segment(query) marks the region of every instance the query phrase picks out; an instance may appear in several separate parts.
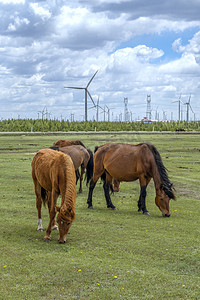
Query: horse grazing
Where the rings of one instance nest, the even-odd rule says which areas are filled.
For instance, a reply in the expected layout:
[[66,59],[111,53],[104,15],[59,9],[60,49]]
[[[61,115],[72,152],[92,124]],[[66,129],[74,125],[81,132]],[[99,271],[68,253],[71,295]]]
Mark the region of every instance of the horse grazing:
[[[76,174],[76,185],[78,180],[80,177],[80,182],[79,193],[82,193],[82,186],[83,176],[85,172],[85,168],[86,170],[86,179],[87,184],[88,184],[92,177],[93,173],[93,154],[91,150],[84,147],[80,145],[73,145],[69,146],[63,147],[58,147],[54,146],[50,148],[54,150],[60,151],[70,156],[73,162]],[[81,167],[81,175],[79,172],[79,167]]]
[[[36,197],[36,205],[38,212],[38,230],[43,231],[41,215],[41,211],[42,201],[44,205],[48,202],[49,214],[49,222],[44,239],[46,241],[50,241],[51,227],[55,226],[55,219],[56,213],[58,210],[57,221],[59,229],[59,243],[65,243],[67,234],[71,225],[75,218],[75,211],[76,189],[76,181],[73,163],[70,157],[61,152],[59,152],[49,149],[42,149],[37,152],[34,157],[32,161],[32,177],[33,179]],[[61,197],[61,207],[56,206],[57,199],[60,193]]]
[[141,143],[136,145],[117,143],[108,143],[95,148],[94,159],[94,172],[93,177],[90,183],[88,198],[87,202],[88,204],[88,208],[93,208],[92,203],[92,196],[94,188],[100,176],[104,181],[104,192],[108,208],[116,209],[114,205],[112,204],[109,192],[110,188],[112,188],[112,181],[114,177],[119,182],[123,181],[130,182],[139,179],[140,185],[140,196],[138,202],[138,211],[141,211],[145,214],[149,214],[145,204],[146,192],[146,188],[152,177],[153,179],[156,192],[155,203],[161,211],[163,216],[168,217],[170,216],[169,202],[170,198],[175,200],[175,197],[172,186],[168,178],[166,170],[162,162],[160,154],[154,145],[147,143]]
[[53,146],[63,147],[67,146],[76,145],[80,145],[84,147],[85,148],[86,148],[83,143],[79,140],[70,141],[70,140],[59,139],[55,142],[54,142]]

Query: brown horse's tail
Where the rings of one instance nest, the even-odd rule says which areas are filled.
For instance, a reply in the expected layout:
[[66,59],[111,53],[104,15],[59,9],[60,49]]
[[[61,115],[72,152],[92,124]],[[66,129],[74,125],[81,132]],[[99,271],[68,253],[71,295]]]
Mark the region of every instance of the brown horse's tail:
[[88,152],[90,156],[86,169],[86,173],[85,177],[86,181],[86,184],[87,186],[90,181],[93,175],[94,166],[93,155],[92,151],[89,149],[87,149]]
[[149,143],[145,143],[151,151],[154,156],[154,157],[161,179],[163,185],[162,188],[166,194],[170,199],[174,199],[175,201],[175,197],[173,189],[173,185],[170,181],[167,174],[167,171],[164,165],[163,164],[162,159],[158,151],[155,146]]
[[46,203],[48,202],[48,193],[42,186],[41,189],[41,195],[42,201],[44,206],[46,207]]

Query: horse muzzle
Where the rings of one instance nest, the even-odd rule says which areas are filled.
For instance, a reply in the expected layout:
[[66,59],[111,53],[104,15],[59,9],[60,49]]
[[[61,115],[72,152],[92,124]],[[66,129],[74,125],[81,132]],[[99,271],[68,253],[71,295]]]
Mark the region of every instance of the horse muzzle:
[[65,240],[61,241],[63,240],[58,240],[59,244],[63,244],[67,242]]
[[168,215],[167,213],[163,213],[163,217],[170,217],[170,212]]

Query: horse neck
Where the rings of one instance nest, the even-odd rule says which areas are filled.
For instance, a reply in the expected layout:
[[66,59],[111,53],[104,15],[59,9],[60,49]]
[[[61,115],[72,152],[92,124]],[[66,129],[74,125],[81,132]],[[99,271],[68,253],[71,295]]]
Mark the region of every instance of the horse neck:
[[152,170],[153,172],[152,176],[154,183],[156,191],[159,190],[162,183],[161,177],[156,163],[154,160],[152,167]]
[[76,180],[75,175],[74,168],[69,168],[71,167],[67,164],[66,163],[66,167],[64,170],[64,175],[65,181],[63,185],[62,184],[62,189],[60,189],[61,199],[61,207],[63,207],[63,211],[65,211],[65,213],[68,209],[69,208],[74,210],[75,206],[76,194]]

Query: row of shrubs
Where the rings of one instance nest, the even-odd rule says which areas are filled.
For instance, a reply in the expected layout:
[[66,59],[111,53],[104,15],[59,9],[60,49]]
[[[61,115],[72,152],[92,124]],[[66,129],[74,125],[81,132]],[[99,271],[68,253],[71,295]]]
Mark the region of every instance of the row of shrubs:
[[134,122],[98,122],[94,121],[82,122],[74,122],[54,120],[30,119],[10,119],[6,120],[0,120],[0,132],[56,132],[61,131],[65,132],[70,131],[129,131],[200,131],[200,121],[192,122],[181,121],[165,122],[154,122],[150,123]]

